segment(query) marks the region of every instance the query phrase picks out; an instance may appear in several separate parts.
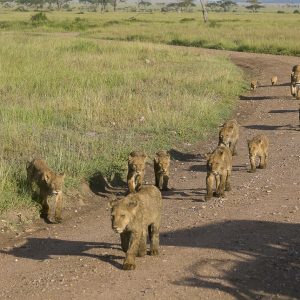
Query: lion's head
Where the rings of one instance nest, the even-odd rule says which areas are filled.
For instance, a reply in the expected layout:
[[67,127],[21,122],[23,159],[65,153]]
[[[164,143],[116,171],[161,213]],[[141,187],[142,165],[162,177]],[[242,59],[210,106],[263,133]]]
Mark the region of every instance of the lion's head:
[[134,217],[136,213],[138,205],[138,201],[130,196],[130,195],[120,200],[113,200],[110,202],[111,212],[112,229],[116,232],[118,233],[122,233]]
[[65,174],[63,173],[57,175],[54,173],[50,171],[44,173],[44,179],[47,185],[49,192],[50,195],[57,195],[61,193],[62,193],[63,186],[64,182]]
[[225,146],[218,146],[214,152],[206,155],[207,159],[207,171],[212,173],[215,175],[219,175],[222,171],[224,167],[224,163],[226,154],[225,152],[226,152]]
[[166,174],[168,172],[170,164],[170,154],[166,151],[160,151],[156,153],[156,157],[154,159],[155,163],[159,166],[160,171],[164,174]]
[[140,151],[134,151],[130,153],[128,159],[128,164],[129,168],[138,174],[144,173],[143,172],[145,168],[146,157],[147,157],[145,153]]

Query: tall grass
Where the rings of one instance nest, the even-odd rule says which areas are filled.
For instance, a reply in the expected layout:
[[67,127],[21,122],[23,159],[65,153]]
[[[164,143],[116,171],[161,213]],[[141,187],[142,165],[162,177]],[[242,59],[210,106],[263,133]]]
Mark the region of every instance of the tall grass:
[[282,14],[266,12],[262,13],[247,13],[243,12],[235,13],[209,13],[209,23],[203,24],[201,13],[169,13],[165,14],[159,13],[116,13],[85,13],[79,15],[75,12],[50,12],[46,14],[49,21],[39,23],[31,21],[32,12],[7,12],[0,13],[0,31],[59,32],[79,32],[82,36],[100,39],[150,42],[189,46],[252,52],[291,55],[300,55],[300,41],[298,37],[299,18],[298,14],[288,13]]
[[194,49],[182,49],[161,45],[95,40],[71,36],[49,35],[34,36],[22,33],[1,33],[0,38],[0,111],[1,128],[0,161],[0,212],[11,207],[30,204],[30,196],[25,187],[25,162],[32,157],[41,157],[46,159],[50,167],[57,171],[64,171],[67,175],[67,188],[76,186],[81,180],[88,179],[94,172],[99,171],[108,176],[126,170],[126,159],[129,151],[133,149],[144,149],[149,155],[158,149],[169,148],[173,145],[184,141],[191,142],[205,137],[211,128],[228,116],[242,87],[242,77],[240,71],[225,58],[203,54]]

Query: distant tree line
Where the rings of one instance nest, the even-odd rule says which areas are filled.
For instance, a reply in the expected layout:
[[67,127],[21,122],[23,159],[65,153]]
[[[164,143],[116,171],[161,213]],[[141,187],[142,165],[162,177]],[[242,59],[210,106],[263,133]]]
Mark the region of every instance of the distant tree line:
[[[63,8],[69,7],[72,0],[0,0],[0,3],[16,3],[25,6],[30,7],[34,7],[35,9],[44,8],[47,4],[49,8],[55,8],[59,10]],[[233,0],[215,0],[207,2],[207,0],[200,0],[204,19],[208,18],[206,8],[215,11],[222,11],[226,12],[237,6],[237,3]],[[175,1],[167,4],[162,2],[154,4],[159,9],[163,12],[174,11],[182,12],[186,11],[190,11],[196,5],[193,0],[173,0]],[[103,12],[107,10],[109,5],[112,6],[113,10],[116,11],[118,4],[122,2],[126,2],[128,0],[79,0],[79,4],[80,3],[95,10],[99,9]],[[145,0],[137,0],[136,7],[136,11],[145,11],[152,10],[152,2]],[[257,12],[259,9],[265,7],[257,0],[246,0],[250,4],[245,7],[253,12]]]

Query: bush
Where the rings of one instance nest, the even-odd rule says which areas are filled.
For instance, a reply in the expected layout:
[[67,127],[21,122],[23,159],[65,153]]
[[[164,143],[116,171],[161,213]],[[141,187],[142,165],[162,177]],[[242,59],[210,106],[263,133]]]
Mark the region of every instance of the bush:
[[195,21],[195,18],[184,18],[180,20],[181,23],[186,22]]
[[286,11],[278,10],[277,13],[280,14],[284,14],[285,12]]
[[300,12],[299,10],[294,10],[293,13],[295,14],[299,14]]
[[45,13],[41,12],[40,12],[36,14],[32,16],[31,15],[31,19],[32,23],[38,24],[43,23],[45,23],[49,21]]
[[28,12],[28,10],[23,6],[18,6],[15,10],[15,11],[22,12]]

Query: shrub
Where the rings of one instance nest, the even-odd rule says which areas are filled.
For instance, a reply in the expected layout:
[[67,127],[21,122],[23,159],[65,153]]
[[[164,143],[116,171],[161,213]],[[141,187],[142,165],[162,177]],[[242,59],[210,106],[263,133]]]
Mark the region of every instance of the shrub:
[[41,12],[40,12],[36,14],[31,16],[31,19],[32,23],[38,24],[43,23],[45,23],[49,21],[45,13]]

